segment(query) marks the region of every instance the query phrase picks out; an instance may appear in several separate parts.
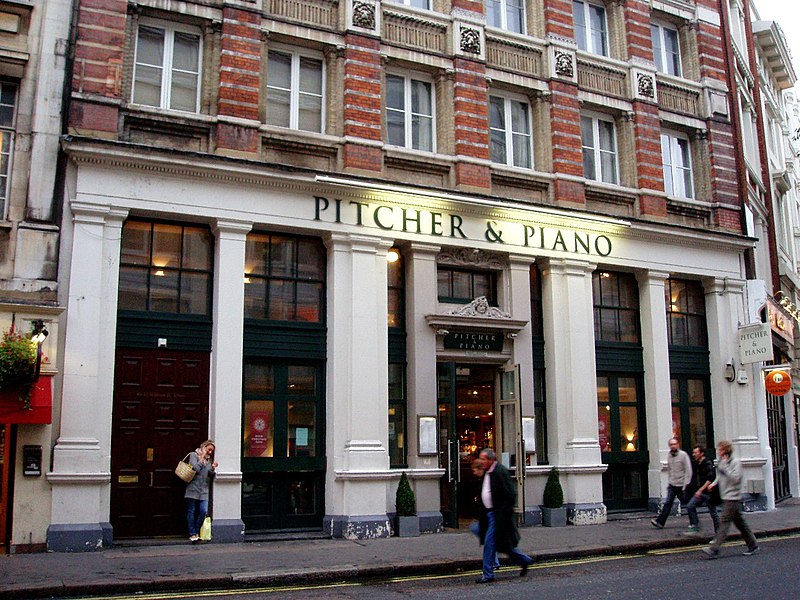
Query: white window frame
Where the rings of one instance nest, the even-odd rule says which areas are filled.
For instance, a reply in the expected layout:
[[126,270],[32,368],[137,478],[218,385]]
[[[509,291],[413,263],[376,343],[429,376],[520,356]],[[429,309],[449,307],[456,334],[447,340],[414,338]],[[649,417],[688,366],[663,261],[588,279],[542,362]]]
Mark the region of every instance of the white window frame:
[[[581,132],[582,130],[582,122],[584,118],[591,120],[592,128],[592,146],[585,146],[582,139],[582,157],[585,150],[591,151],[595,173],[595,177],[591,178],[587,176],[584,169],[584,176],[587,180],[610,184],[618,185],[620,180],[619,157],[619,147],[615,121],[609,116],[596,113],[581,112]],[[609,123],[612,128],[613,151],[600,148],[600,122]],[[604,173],[602,158],[604,154],[611,154],[613,157],[613,181],[606,180],[606,173]]]
[[[682,62],[683,59],[680,46],[680,35],[677,28],[661,22],[655,21],[651,23],[651,38],[656,37],[658,42],[658,46],[654,45],[653,49],[654,57],[658,71],[670,75],[677,77],[683,77]],[[672,55],[667,52],[666,43],[666,31],[672,32],[675,36],[677,51],[677,68],[675,68],[672,58]]]
[[[163,110],[173,110],[179,112],[191,112],[198,113],[200,109],[200,101],[202,89],[203,57],[203,36],[200,28],[177,23],[147,18],[143,18],[139,20],[136,32],[136,47],[134,51],[134,60],[131,96],[131,102],[143,106],[153,106],[151,105],[135,103],[136,91],[136,73],[138,65],[139,30],[141,26],[164,30],[164,53],[162,65],[144,65],[150,67],[158,66],[162,71],[161,84],[161,94],[159,108]],[[171,100],[174,42],[176,33],[185,33],[198,36],[198,55],[197,88],[194,111],[188,111],[170,108]]]
[[7,85],[12,85],[15,87],[13,111],[12,121],[10,125],[0,127],[0,131],[9,136],[9,142],[7,166],[7,172],[4,174],[6,178],[4,190],[2,189],[3,195],[0,199],[0,220],[6,220],[9,207],[9,197],[11,189],[11,181],[13,170],[14,155],[16,132],[16,121],[18,113],[20,83],[9,81],[0,81],[0,87]]
[[[514,33],[526,34],[526,4],[525,0],[517,0],[519,5],[520,31],[516,31],[509,28],[508,20],[509,0],[485,0],[485,9],[488,26],[497,28]],[[489,16],[491,13],[488,8],[489,1],[500,5],[500,23],[489,23]]]
[[422,10],[431,10],[430,0],[388,0],[391,2],[408,6]]
[[[490,91],[489,96],[490,112],[492,99],[496,98],[503,101],[503,112],[505,124],[505,129],[496,129],[491,126],[491,114],[489,119],[490,139],[490,156],[491,154],[491,133],[494,131],[503,131],[506,154],[505,162],[496,161],[493,157],[489,158],[496,164],[503,164],[514,167],[528,169],[534,169],[534,152],[533,131],[532,112],[530,104],[524,97],[515,95],[499,93],[495,91]],[[515,132],[512,127],[511,108],[512,102],[523,104],[526,111],[528,126],[528,133],[523,133]],[[529,165],[520,165],[516,164],[518,157],[515,156],[514,135],[521,136],[527,136],[527,142]]]
[[[322,53],[306,50],[302,50],[295,47],[273,44],[268,47],[267,65],[269,65],[269,53],[274,52],[291,56],[290,95],[290,120],[289,129],[314,133],[324,133],[326,129],[326,109],[327,83],[326,62]],[[313,131],[299,128],[300,91],[299,87],[300,75],[300,62],[302,58],[321,61],[321,92],[320,103],[321,107],[320,124],[320,131]],[[264,83],[265,95],[268,100],[270,87],[266,78]],[[275,127],[286,127],[266,123]],[[265,123],[267,118],[265,114]]]
[[[662,130],[660,136],[662,152],[662,166],[664,173],[664,184],[665,192],[670,196],[691,199],[695,197],[694,188],[694,174],[691,155],[691,142],[686,135],[671,130]],[[681,141],[686,145],[686,160],[689,164],[683,164],[683,157],[681,149]],[[686,189],[687,174],[690,189]],[[671,182],[671,191],[667,185],[668,181]]]
[[[394,147],[401,147],[412,150],[434,153],[436,149],[436,91],[434,83],[430,77],[418,73],[404,72],[389,72],[386,77],[395,77],[403,79],[404,103],[403,111],[404,134],[404,146],[399,146],[388,141],[388,128],[387,126],[386,139],[387,145]],[[413,121],[414,113],[412,113],[412,81],[424,82],[430,86],[430,96],[431,114],[422,116],[431,119],[431,149],[413,148]],[[383,107],[388,121],[389,111],[400,112],[399,110],[388,106],[388,93],[385,93]]]
[[[602,56],[609,56],[610,38],[608,22],[608,12],[603,4],[592,2],[585,0],[573,0],[573,9],[577,8],[577,4],[581,5],[585,25],[585,35],[582,39],[578,34],[577,25],[575,28],[575,36],[579,49]],[[598,49],[593,47],[593,39],[591,32],[590,5],[603,10],[603,48]],[[575,19],[574,13],[572,18]],[[573,23],[577,23],[576,19]],[[581,48],[582,44],[584,48]]]

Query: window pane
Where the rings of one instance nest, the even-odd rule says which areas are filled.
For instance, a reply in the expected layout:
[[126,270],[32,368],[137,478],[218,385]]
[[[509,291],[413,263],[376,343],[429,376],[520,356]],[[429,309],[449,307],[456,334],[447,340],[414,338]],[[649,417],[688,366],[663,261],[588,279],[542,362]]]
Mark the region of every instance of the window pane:
[[669,74],[674,75],[680,75],[681,71],[680,66],[680,56],[679,43],[677,31],[666,28],[664,28],[664,46],[668,62],[667,69]]
[[452,294],[454,298],[465,299],[472,299],[471,292],[471,274],[469,273],[455,271],[451,274],[453,279],[452,286]]
[[244,411],[243,456],[247,458],[258,457],[271,459],[274,455],[274,406],[273,401],[259,400],[249,400],[245,402]]
[[145,268],[140,268],[120,266],[119,275],[119,291],[118,308],[122,310],[128,310],[147,311],[147,276],[148,270]]
[[486,0],[486,10],[487,24],[492,27],[500,28],[502,25],[502,6],[500,0]]
[[583,172],[586,179],[596,180],[597,178],[594,162],[594,154],[590,149],[584,148],[583,151]]
[[179,279],[177,270],[153,269],[150,281],[150,310],[157,312],[179,312],[178,299],[178,283]]
[[619,313],[620,341],[625,342],[630,342],[635,343],[639,341],[639,337],[637,329],[637,320],[638,316],[637,312],[628,310],[621,310]]
[[300,79],[300,84],[299,91],[306,93],[322,96],[322,61],[304,57],[299,57]]
[[489,113],[490,127],[495,129],[506,130],[505,121],[504,98],[492,96],[490,99]]
[[183,267],[191,269],[211,270],[211,233],[205,228],[184,227],[183,254]]
[[589,5],[590,27],[591,31],[592,43],[591,51],[598,54],[607,55],[605,24],[605,12],[604,8],[594,5]]
[[575,1],[573,3],[573,13],[576,41],[580,50],[587,51],[586,36],[586,31],[585,8],[583,2]]
[[176,32],[174,37],[173,60],[173,69],[177,69],[194,73],[199,72],[199,36],[183,32]]
[[290,127],[290,91],[268,88],[267,93],[267,123],[271,125],[282,127]]
[[150,237],[151,227],[150,223],[146,223],[134,221],[127,221],[123,227],[121,243],[121,254],[120,261],[124,264],[142,265],[146,266],[150,264]]
[[160,68],[137,65],[135,74],[134,93],[133,102],[136,103],[149,106],[160,106],[161,102],[161,88],[162,72]]
[[270,261],[270,276],[292,277],[295,275],[296,253],[296,240],[293,238],[289,238],[278,236],[271,236]]
[[437,273],[437,288],[439,297],[450,297],[453,295],[451,286],[452,272],[450,271],[440,269]]
[[299,400],[293,399],[288,404],[288,456],[311,457],[316,455],[315,448],[316,435],[315,400]]
[[247,361],[244,367],[244,391],[248,394],[259,394],[264,395],[269,394],[273,394],[275,389],[274,380],[274,368],[272,364],[260,362],[251,362]]
[[315,496],[315,486],[314,481],[308,478],[298,479],[289,482],[289,487],[288,504],[285,508],[288,514],[300,515],[303,514],[314,514],[316,505]]
[[402,299],[402,290],[393,288],[388,290],[388,299],[387,322],[388,327],[401,327],[403,322],[403,318],[401,311],[403,306]]
[[16,99],[17,85],[7,82],[2,82],[0,85],[0,104],[13,107],[16,103]]
[[620,433],[621,437],[620,444],[620,450],[624,452],[631,452],[639,450],[640,441],[638,437],[638,408],[635,406],[619,406],[620,422]]
[[386,97],[386,107],[403,110],[405,105],[404,98],[404,79],[401,77],[390,75],[386,75],[386,86],[387,90]]
[[635,378],[630,377],[618,377],[618,395],[620,403],[637,403],[636,389],[637,387]]
[[663,65],[661,41],[661,34],[660,27],[651,24],[651,38],[653,49],[654,59],[657,70],[663,72],[664,70]]
[[322,101],[321,97],[311,96],[304,94],[299,95],[298,118],[298,128],[303,131],[322,132]]
[[170,102],[170,108],[189,112],[193,112],[197,111],[198,75],[191,73],[172,72],[172,80]]
[[268,272],[267,267],[268,263],[269,243],[269,236],[258,234],[248,234],[246,244],[245,272],[249,274],[259,274],[266,275]]
[[506,141],[505,132],[496,130],[490,130],[490,142],[491,160],[496,163],[507,164]]
[[279,88],[286,90],[290,89],[291,85],[291,65],[292,59],[291,55],[274,51],[270,51],[268,57],[268,63],[267,86]]
[[516,133],[513,137],[514,153],[514,165],[518,167],[527,168],[531,168],[531,158],[530,137],[526,135],[518,135]]
[[686,379],[688,395],[688,402],[695,403],[704,404],[706,400],[705,393],[705,382],[701,379]]
[[491,292],[491,275],[486,273],[477,273],[473,275],[474,287],[473,291],[471,295],[475,298],[485,296],[491,300],[493,295]]
[[524,31],[524,11],[520,0],[506,0],[507,4],[506,14],[507,22],[507,29],[512,32],[521,33]]
[[615,152],[614,133],[614,124],[608,121],[602,120],[598,120],[599,142],[599,148],[604,151]]
[[323,285],[320,283],[311,283],[297,282],[297,298],[296,321],[317,323],[321,321],[321,317],[323,302]]
[[598,416],[598,438],[601,451],[612,451],[610,439],[611,431],[611,425],[609,397],[609,379],[606,377],[597,377]]
[[432,119],[428,117],[421,117],[416,115],[412,117],[412,148],[425,151],[433,151],[432,134],[433,134]]
[[706,347],[707,343],[705,325],[705,321],[704,317],[691,315],[687,317],[688,333],[688,337],[687,341],[688,345]]
[[705,408],[701,407],[690,407],[688,408],[689,418],[690,438],[689,442],[691,446],[700,445],[704,447],[708,447],[708,440],[706,426],[706,415]]
[[386,119],[387,117],[387,144],[398,146],[405,146],[405,124],[404,113],[396,110],[387,110]]
[[268,318],[272,320],[294,320],[294,309],[295,283],[290,281],[271,280],[268,285],[269,303]]
[[165,31],[162,29],[144,26],[140,26],[138,33],[137,53],[136,62],[140,64],[161,67],[164,65],[164,45]]
[[298,247],[298,267],[297,277],[300,279],[314,279],[318,280],[323,279],[325,270],[325,261],[324,248],[316,241],[302,239],[297,241]]
[[389,408],[389,420],[388,424],[389,432],[389,444],[390,466],[398,466],[404,464],[405,460],[404,452],[405,444],[405,405],[397,403],[390,403]]
[[153,227],[153,249],[152,264],[156,267],[165,267],[178,268],[181,263],[182,226],[162,224],[155,224]]
[[431,92],[431,87],[430,83],[413,80],[411,82],[412,112],[416,114],[425,115],[432,115],[432,106],[431,101],[432,97]]
[[244,316],[249,318],[262,319],[267,318],[266,309],[266,283],[263,279],[251,277],[245,286],[244,303]]
[[316,391],[316,368],[312,366],[302,365],[290,365],[288,368],[288,391],[290,395],[315,395]]
[[187,314],[208,315],[209,311],[208,301],[209,297],[209,274],[205,273],[199,273],[183,272],[181,279],[180,313]]

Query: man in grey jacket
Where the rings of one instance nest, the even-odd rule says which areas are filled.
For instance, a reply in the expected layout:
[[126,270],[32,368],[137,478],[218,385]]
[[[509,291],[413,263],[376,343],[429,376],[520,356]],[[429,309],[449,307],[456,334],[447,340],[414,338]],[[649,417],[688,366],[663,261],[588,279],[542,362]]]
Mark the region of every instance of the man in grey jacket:
[[673,437],[668,442],[670,450],[667,457],[668,476],[667,497],[658,516],[651,520],[651,524],[659,529],[663,528],[672,509],[673,503],[677,496],[682,504],[686,501],[685,497],[686,491],[692,479],[692,470],[691,461],[687,453],[680,449],[679,439]]
[[710,546],[701,550],[712,559],[718,556],[720,547],[727,537],[731,522],[738,528],[748,548],[741,553],[747,556],[754,554],[759,548],[757,541],[743,517],[741,509],[742,472],[740,461],[732,457],[733,447],[729,441],[720,441],[717,445],[719,460],[717,464],[717,475],[715,481],[708,487],[712,488],[719,485],[720,496],[723,502],[720,526]]

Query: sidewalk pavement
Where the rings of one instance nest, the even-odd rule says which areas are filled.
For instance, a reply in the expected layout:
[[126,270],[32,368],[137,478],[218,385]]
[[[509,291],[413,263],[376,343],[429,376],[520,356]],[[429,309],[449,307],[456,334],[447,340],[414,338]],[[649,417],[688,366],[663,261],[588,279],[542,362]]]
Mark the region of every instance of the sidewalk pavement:
[[[231,588],[345,580],[359,578],[473,570],[480,568],[480,551],[476,537],[466,529],[412,538],[394,538],[371,540],[311,539],[192,545],[186,542],[152,540],[146,545],[126,545],[92,553],[43,553],[0,556],[0,599]],[[670,517],[664,529],[656,529],[650,523],[650,512],[610,519],[606,524],[555,528],[536,527],[522,528],[520,548],[538,561],[593,555],[645,552],[652,549],[703,544],[711,538],[713,530],[709,515],[700,513],[701,533],[695,536],[684,536],[689,521],[685,515]],[[800,500],[789,499],[770,512],[747,513],[746,518],[757,537],[800,532]],[[504,569],[498,575],[499,580],[508,577],[511,572]]]

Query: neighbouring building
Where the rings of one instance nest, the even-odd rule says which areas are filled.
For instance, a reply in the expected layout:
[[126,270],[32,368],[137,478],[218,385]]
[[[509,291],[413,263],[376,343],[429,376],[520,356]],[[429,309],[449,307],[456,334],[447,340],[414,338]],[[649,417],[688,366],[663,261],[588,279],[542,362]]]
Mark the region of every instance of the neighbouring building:
[[51,448],[54,444],[52,402],[57,390],[56,366],[58,362],[59,316],[63,310],[58,297],[57,274],[64,166],[59,160],[59,145],[62,132],[62,106],[72,2],[68,0],[2,0],[0,4],[0,333],[14,332],[28,338],[36,325],[50,334],[39,347],[40,375],[32,393],[32,410],[24,409],[16,390],[0,389],[0,553],[20,548],[44,548],[44,523],[51,521],[50,486],[45,477]]
[[342,0],[79,0],[76,5],[63,189],[59,301],[66,307],[59,363],[61,387],[49,473],[51,514],[34,536],[54,550],[98,549],[122,538],[184,535],[182,485],[173,473],[176,462],[209,436],[216,441],[219,466],[213,496],[215,541],[240,541],[247,533],[311,529],[349,538],[390,536],[397,480],[406,471],[414,487],[422,529],[436,532],[473,516],[471,461],[482,447],[492,447],[518,477],[520,518],[537,525],[547,473],[558,466],[572,524],[603,523],[609,510],[655,509],[665,490],[667,440],[676,434],[685,448],[731,438],[744,461],[748,508],[768,508],[775,500],[760,364],[738,365],[739,326],[749,322],[750,289],[761,259],[742,163],[737,49],[728,43],[731,8],[714,0],[486,0]]

